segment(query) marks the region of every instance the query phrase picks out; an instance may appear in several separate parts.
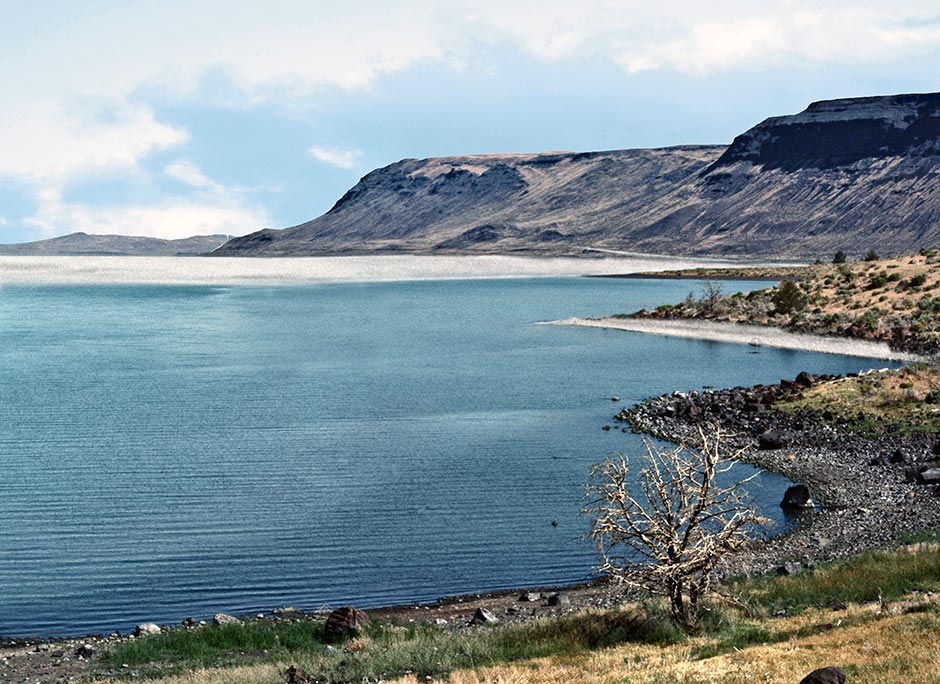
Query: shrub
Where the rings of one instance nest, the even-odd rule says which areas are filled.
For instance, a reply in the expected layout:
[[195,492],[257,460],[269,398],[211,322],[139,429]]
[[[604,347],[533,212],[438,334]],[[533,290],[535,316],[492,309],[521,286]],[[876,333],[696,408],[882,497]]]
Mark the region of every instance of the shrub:
[[773,290],[771,298],[777,313],[785,315],[793,313],[802,310],[808,304],[808,298],[793,281],[786,280]]

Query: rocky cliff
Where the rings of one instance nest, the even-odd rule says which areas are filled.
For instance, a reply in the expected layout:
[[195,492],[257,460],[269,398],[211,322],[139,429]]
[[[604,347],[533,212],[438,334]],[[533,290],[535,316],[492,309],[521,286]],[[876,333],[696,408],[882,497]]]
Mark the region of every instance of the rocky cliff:
[[855,255],[872,249],[887,255],[940,244],[940,93],[847,99],[814,103],[798,115],[770,118],[737,137],[730,146],[688,146],[662,149],[528,155],[494,155],[405,160],[368,174],[323,216],[290,229],[263,231],[230,241],[218,254],[289,255],[384,252],[580,254],[592,249],[691,255],[724,255],[823,258],[840,249]]

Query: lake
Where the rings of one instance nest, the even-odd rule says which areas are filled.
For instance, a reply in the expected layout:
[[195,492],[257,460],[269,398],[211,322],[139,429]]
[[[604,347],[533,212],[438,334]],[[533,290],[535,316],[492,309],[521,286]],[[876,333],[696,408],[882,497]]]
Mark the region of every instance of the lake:
[[[640,437],[602,428],[620,407],[663,392],[776,381],[803,371],[841,373],[887,364],[873,360],[592,329],[534,325],[538,321],[616,313],[679,300],[701,284],[687,281],[556,278],[278,285],[5,285],[0,290],[0,394],[0,635],[69,635],[131,628],[142,621],[169,623],[222,611],[239,615],[289,605],[309,610],[352,603],[361,607],[430,600],[449,594],[579,582],[592,577],[593,547],[578,538],[586,523],[578,516],[588,466],[614,451],[636,452]],[[755,482],[754,494],[781,529],[784,522],[777,505],[787,481],[767,473]],[[763,288],[767,283],[735,282],[725,290]]]

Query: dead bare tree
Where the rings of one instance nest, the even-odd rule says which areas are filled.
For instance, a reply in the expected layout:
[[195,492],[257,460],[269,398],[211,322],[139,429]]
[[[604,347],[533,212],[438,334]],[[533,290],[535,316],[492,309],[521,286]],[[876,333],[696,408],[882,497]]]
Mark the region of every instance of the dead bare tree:
[[668,597],[672,622],[688,631],[695,631],[700,615],[702,598],[709,592],[712,572],[721,559],[738,550],[748,541],[749,533],[766,522],[753,508],[744,486],[754,476],[725,485],[718,482],[719,477],[729,471],[740,452],[725,456],[721,451],[722,432],[716,427],[707,432],[700,430],[701,447],[695,451],[682,445],[673,449],[656,447],[651,441],[645,441],[647,452],[637,476],[631,472],[629,459],[621,454],[593,466],[587,495],[590,501],[581,512],[590,518],[590,530],[586,535],[596,543],[602,559],[599,569],[615,580]]

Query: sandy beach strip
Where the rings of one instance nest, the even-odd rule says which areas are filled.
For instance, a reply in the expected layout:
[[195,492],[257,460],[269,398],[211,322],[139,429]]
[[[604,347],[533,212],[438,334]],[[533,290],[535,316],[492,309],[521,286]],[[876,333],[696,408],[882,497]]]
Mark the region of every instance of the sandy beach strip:
[[607,317],[603,318],[572,318],[556,321],[544,322],[544,324],[593,327],[709,341],[724,342],[863,357],[906,362],[911,362],[923,360],[919,355],[891,350],[887,343],[793,333],[772,327],[709,321],[636,319]]

